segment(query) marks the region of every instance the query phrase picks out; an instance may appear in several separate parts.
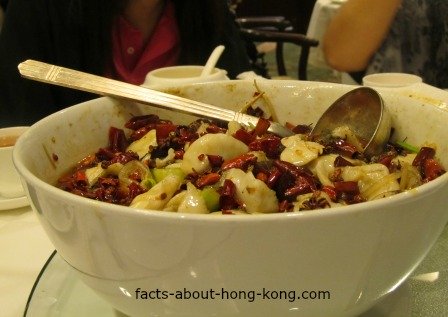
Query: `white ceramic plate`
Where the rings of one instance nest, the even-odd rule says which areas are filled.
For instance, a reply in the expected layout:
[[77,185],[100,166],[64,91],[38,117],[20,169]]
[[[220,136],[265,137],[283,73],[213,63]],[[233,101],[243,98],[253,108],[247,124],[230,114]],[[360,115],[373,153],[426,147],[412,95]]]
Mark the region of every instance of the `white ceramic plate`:
[[[76,277],[75,273],[70,267],[55,251],[44,266],[30,294],[25,312],[23,317],[72,317],[85,316],[108,317],[125,317],[125,315],[115,310],[105,301],[101,298]],[[426,258],[407,281],[389,295],[380,303],[359,317],[397,317],[420,316],[448,316],[448,305],[445,300],[448,296],[448,270],[446,266],[448,262],[448,226],[443,233]]]
[[22,207],[29,205],[29,204],[28,200],[26,196],[23,196],[15,198],[5,198],[1,196],[0,197],[0,210],[7,210],[14,209]]

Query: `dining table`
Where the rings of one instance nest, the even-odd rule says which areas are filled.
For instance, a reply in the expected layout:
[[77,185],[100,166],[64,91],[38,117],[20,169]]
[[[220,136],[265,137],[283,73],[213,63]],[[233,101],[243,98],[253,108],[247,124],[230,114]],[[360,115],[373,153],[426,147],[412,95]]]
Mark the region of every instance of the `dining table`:
[[43,229],[40,225],[37,217],[28,203],[24,203],[17,205],[13,205],[9,204],[12,199],[0,199],[0,207],[4,207],[0,211],[0,291],[2,295],[0,297],[1,316],[6,317],[12,317],[23,316],[27,301],[36,279],[45,263],[54,250],[53,246]]

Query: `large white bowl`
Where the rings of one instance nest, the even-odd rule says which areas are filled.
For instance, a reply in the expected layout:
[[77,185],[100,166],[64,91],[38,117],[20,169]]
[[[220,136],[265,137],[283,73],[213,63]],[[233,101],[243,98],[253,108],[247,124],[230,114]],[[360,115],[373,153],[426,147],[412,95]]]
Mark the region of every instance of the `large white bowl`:
[[[78,273],[83,280],[116,308],[133,316],[353,316],[367,309],[402,282],[422,260],[443,229],[448,218],[448,174],[414,190],[385,199],[329,210],[254,216],[224,216],[196,215],[137,210],[82,198],[53,187],[58,178],[84,156],[107,144],[107,132],[110,125],[120,127],[132,115],[154,112],[177,122],[190,122],[192,117],[105,98],[101,98],[68,108],[44,119],[32,126],[19,140],[14,150],[14,162],[20,173],[33,208],[46,232],[60,254]],[[424,85],[415,91],[389,90],[382,92],[396,129],[394,136],[415,145],[427,141],[437,144],[437,152],[444,166],[448,166],[448,115],[445,92]],[[329,104],[354,86],[294,81],[263,81],[258,84],[268,94],[279,113],[280,120],[295,123],[313,123]],[[228,81],[175,89],[178,94],[222,106],[237,109],[253,96],[254,88],[251,82]],[[192,298],[181,300],[167,293],[167,299],[154,299],[157,290],[182,295]],[[200,291],[208,291],[209,299],[193,299]],[[145,291],[148,299],[141,299]]]

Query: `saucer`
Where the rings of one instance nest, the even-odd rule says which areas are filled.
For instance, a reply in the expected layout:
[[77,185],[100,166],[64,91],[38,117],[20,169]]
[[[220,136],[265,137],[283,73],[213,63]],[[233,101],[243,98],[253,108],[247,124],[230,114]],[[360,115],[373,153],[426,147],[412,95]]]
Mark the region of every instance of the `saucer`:
[[54,251],[45,264],[39,274],[28,299],[23,317],[45,317],[49,316],[60,317],[90,316],[103,317],[119,317],[121,314],[114,309],[97,295],[81,281],[76,278],[75,274],[64,260]]
[[7,198],[0,196],[0,210],[7,210],[14,209],[22,207],[29,205],[28,197],[24,196],[13,198]]

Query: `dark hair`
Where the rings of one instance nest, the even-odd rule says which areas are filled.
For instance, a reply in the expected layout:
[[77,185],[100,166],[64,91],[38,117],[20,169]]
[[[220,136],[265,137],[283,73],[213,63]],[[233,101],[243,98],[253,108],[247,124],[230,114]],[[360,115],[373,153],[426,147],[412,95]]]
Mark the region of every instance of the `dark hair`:
[[[225,14],[230,14],[227,7],[227,1],[223,0],[172,0],[175,6],[181,40],[181,49],[180,64],[198,64],[203,63],[212,50],[221,40],[224,28]],[[72,0],[70,9],[72,21],[79,28],[83,35],[82,45],[86,48],[82,50],[87,55],[83,57],[85,67],[98,74],[102,74],[111,61],[111,31],[114,20],[123,10],[129,0]]]
[[201,64],[209,55],[211,51],[222,39],[224,31],[225,15],[229,13],[224,0],[173,0],[176,7],[176,13],[180,32],[182,52],[181,57],[181,63],[192,64]]
[[106,66],[110,64],[112,56],[112,52],[111,31],[114,20],[122,11],[128,0],[71,0],[70,5],[70,23],[81,33],[82,37],[80,52],[85,55],[81,57],[84,67],[97,74],[103,74]]

